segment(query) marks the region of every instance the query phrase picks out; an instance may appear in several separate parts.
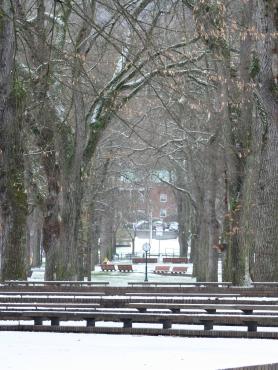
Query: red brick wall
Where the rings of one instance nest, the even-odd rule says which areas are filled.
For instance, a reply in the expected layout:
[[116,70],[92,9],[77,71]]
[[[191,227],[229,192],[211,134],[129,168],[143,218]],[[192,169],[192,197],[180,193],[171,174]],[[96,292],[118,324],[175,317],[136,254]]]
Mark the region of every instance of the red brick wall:
[[[161,184],[157,184],[152,187],[149,194],[151,207],[152,209],[152,217],[155,218],[162,219],[166,221],[176,221],[177,219],[177,208],[176,199],[173,192],[172,188],[166,185]],[[167,201],[165,202],[161,202],[160,199],[160,195],[162,194],[166,194],[167,196]],[[166,217],[161,217],[160,213],[161,209],[165,209],[166,211]]]

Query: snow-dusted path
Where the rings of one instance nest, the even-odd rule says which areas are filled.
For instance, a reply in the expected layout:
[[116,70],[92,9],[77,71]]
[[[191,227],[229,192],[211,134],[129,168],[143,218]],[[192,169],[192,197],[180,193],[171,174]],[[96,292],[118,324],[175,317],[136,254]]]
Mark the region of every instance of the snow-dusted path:
[[278,341],[271,340],[225,339],[212,339],[165,337],[149,337],[141,336],[78,334],[27,333],[17,332],[0,332],[0,370],[7,370],[103,370],[110,369],[117,370],[142,370],[146,369],[161,370],[209,370],[222,369],[235,366],[242,366],[278,362]]

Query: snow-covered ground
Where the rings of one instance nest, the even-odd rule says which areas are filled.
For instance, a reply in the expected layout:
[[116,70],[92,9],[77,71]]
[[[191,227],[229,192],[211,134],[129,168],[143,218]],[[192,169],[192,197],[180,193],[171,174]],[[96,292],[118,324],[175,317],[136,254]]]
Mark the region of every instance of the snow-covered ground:
[[[143,245],[146,243],[151,243],[151,254],[155,255],[159,255],[157,264],[148,264],[148,281],[158,281],[163,282],[167,281],[176,282],[184,281],[185,282],[197,280],[193,279],[189,276],[178,275],[176,276],[165,276],[152,273],[155,269],[155,265],[162,265],[162,254],[179,256],[179,245],[178,238],[166,240],[158,240],[152,239],[151,242],[149,240],[136,237],[135,242],[135,252],[137,256],[144,257]],[[95,269],[92,273],[92,281],[108,281],[111,285],[116,286],[126,285],[130,281],[137,282],[144,281],[145,277],[145,264],[133,264],[133,273],[124,273],[116,271],[114,272],[102,272],[100,266],[96,266]],[[116,250],[122,259],[120,260],[114,259],[113,263],[124,263],[131,264],[131,259],[123,259],[126,255],[130,255],[132,251],[130,247],[123,247]],[[30,279],[33,280],[44,280],[44,268],[33,268],[33,273]],[[187,274],[192,274],[192,264],[178,264],[181,266],[188,266]]]
[[1,359],[0,366],[1,370],[31,370],[35,369],[44,370],[77,370],[92,369],[105,370],[110,368],[114,370],[141,370],[145,369],[162,370],[172,369],[177,370],[213,370],[234,367],[278,362],[278,342],[273,340],[241,339],[214,339],[166,337],[155,337],[120,335],[42,333],[0,332],[0,347]]
[[[145,239],[136,237],[135,240],[135,253],[137,256],[144,257],[143,245],[146,243],[150,243],[151,247],[150,253],[153,255],[158,256],[158,263],[154,264],[148,264],[148,282],[157,281],[161,282],[166,281],[176,282],[185,281],[194,281],[197,279],[193,279],[189,276],[184,276],[180,275],[176,276],[165,276],[152,273],[155,269],[155,265],[162,265],[162,255],[179,256],[180,248],[178,238],[165,240]],[[105,274],[101,271],[100,267],[96,266],[95,272],[92,273],[92,280],[96,279],[97,280],[109,281],[111,285],[127,285],[127,281],[139,282],[145,280],[145,264],[133,264],[133,273],[128,273],[112,272]],[[124,256],[132,253],[131,247],[123,247],[117,249],[119,256],[124,257]],[[192,264],[182,264],[179,266],[187,266],[188,270],[187,273],[192,274]],[[131,260],[120,260],[119,263],[131,263]],[[117,259],[112,263],[118,264]]]

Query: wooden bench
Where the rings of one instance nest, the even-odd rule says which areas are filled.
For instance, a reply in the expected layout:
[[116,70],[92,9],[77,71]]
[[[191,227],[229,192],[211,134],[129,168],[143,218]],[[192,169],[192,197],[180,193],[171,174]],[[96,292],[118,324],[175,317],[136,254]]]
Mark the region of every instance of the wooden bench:
[[116,271],[115,266],[114,264],[102,264],[101,266],[101,270],[104,271]]
[[155,270],[153,272],[157,274],[168,274],[170,271],[170,266],[155,266]]
[[246,326],[249,332],[256,332],[258,327],[278,327],[278,316],[238,315],[228,315],[226,316],[210,314],[202,314],[198,315],[194,314],[162,314],[152,313],[110,312],[105,311],[101,312],[97,311],[93,312],[45,311],[0,311],[0,320],[6,321],[12,320],[16,320],[19,327],[21,326],[19,320],[33,320],[35,325],[43,325],[43,321],[50,320],[52,326],[59,326],[61,321],[87,321],[87,326],[95,327],[95,322],[123,322],[123,328],[132,328],[133,323],[157,323],[162,325],[162,329],[171,329],[173,324],[190,325],[199,325],[203,326],[203,330],[213,330],[214,325],[229,326]]
[[167,302],[169,303],[161,302],[129,302],[128,307],[137,309],[140,312],[144,312],[154,310],[169,310],[175,313],[179,313],[183,310],[196,312],[198,315],[199,311],[205,311],[209,314],[213,314],[217,313],[222,315],[226,315],[227,311],[234,314],[240,314],[253,315],[251,314],[269,316],[273,313],[276,317],[278,313],[278,305],[260,304],[246,304],[234,303],[236,304],[209,303],[209,299],[207,303],[175,303]]
[[116,267],[118,267],[118,271],[123,272],[133,272],[133,268],[132,265],[128,264],[121,264]]
[[[171,287],[179,286],[180,288],[185,287],[192,288],[196,287],[205,288],[213,287],[218,288],[218,287],[223,288],[227,288],[232,286],[232,282],[183,282],[179,281],[171,282],[169,281],[165,282],[159,281],[161,282],[155,282],[151,281],[153,282],[128,282],[128,285],[136,287],[137,286],[142,286],[150,287],[154,286],[157,287],[161,287],[166,286],[170,288]],[[196,295],[196,291],[193,291],[192,294]],[[230,293],[231,292],[227,290],[227,292],[229,292]],[[176,293],[178,292],[174,292],[172,293]],[[167,294],[169,293],[168,291]]]
[[68,311],[78,311],[82,309],[83,312],[88,311],[94,311],[97,307],[99,311],[103,308],[119,309],[123,308],[126,313],[128,309],[136,309],[140,312],[143,312],[157,310],[166,310],[175,313],[180,313],[182,309],[188,313],[205,311],[209,314],[213,314],[217,313],[223,315],[234,313],[232,314],[261,315],[268,316],[273,315],[278,316],[278,304],[256,304],[254,300],[253,303],[243,304],[238,301],[227,303],[218,303],[217,299],[213,304],[210,299],[199,301],[201,300],[196,300],[194,304],[192,300],[187,301],[174,299],[159,299],[157,296],[155,300],[149,298],[139,299],[133,298],[123,298],[115,299],[106,297],[105,299],[98,298],[94,299],[94,304],[91,299],[88,303],[83,300],[81,304],[78,299],[71,301],[62,298],[58,301],[51,298],[43,302],[39,302],[37,298],[30,302],[0,302],[0,311],[38,311],[54,310],[59,311],[63,310]]
[[171,274],[185,274],[187,271],[187,267],[178,266],[174,266],[171,271]]

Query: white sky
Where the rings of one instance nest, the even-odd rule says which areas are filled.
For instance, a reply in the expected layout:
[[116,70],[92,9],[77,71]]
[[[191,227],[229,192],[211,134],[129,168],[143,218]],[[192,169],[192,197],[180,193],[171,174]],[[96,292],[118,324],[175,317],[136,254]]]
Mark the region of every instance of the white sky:
[[180,370],[212,370],[238,366],[243,366],[278,362],[278,341],[272,340],[195,338],[131,336],[125,335],[80,334],[45,333],[0,332],[0,370],[32,370],[36,369],[43,370],[86,370],[92,369],[105,370],[110,368],[114,370],[142,370],[146,369],[161,370]]

